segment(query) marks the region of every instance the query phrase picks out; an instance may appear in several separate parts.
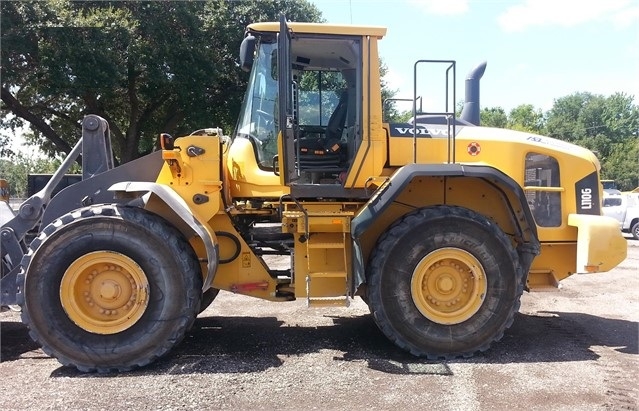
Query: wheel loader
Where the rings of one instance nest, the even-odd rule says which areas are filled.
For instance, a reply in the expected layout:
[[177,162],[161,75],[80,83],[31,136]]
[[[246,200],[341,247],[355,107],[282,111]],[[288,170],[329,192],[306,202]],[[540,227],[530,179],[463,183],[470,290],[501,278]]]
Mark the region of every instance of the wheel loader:
[[[408,123],[390,123],[383,118],[378,47],[386,28],[287,22],[283,16],[280,21],[250,24],[240,48],[240,67],[251,74],[236,128],[228,137],[218,128],[203,129],[178,138],[161,133],[157,152],[114,168],[108,122],[93,114],[83,118],[83,137],[45,187],[22,204],[15,217],[2,225],[2,305],[19,304],[31,337],[60,362],[87,372],[125,371],[148,364],[171,351],[221,290],[276,302],[305,301],[309,307],[347,306],[356,296],[365,300],[380,331],[403,350],[431,360],[470,356],[488,349],[512,323],[523,292],[557,288],[561,280],[573,274],[609,271],[626,257],[627,246],[614,220],[601,215],[602,192],[597,157],[584,148],[544,136],[479,126],[479,81],[487,65],[481,64],[467,75],[465,105],[460,115],[454,113],[456,66],[453,60],[420,60],[415,63],[415,103],[419,66],[439,69],[446,84],[441,111],[421,112],[414,103]],[[52,190],[77,156],[82,156],[83,180],[51,196]],[[287,269],[268,265],[271,254],[291,260]]]

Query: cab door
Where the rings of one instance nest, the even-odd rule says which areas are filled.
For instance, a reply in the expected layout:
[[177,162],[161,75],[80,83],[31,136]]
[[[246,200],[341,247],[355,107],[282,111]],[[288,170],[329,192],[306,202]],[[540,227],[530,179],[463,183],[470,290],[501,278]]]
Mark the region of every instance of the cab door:
[[276,167],[283,185],[289,186],[293,197],[312,197],[353,198],[366,195],[365,190],[345,184],[350,174],[360,174],[364,153],[357,162],[356,157],[363,143],[362,115],[363,88],[362,79],[362,36],[339,33],[293,33],[284,19],[280,17],[280,30],[278,34],[277,72],[278,76],[278,119],[280,131]]
[[299,178],[296,165],[295,146],[294,142],[296,131],[295,117],[293,111],[293,89],[294,85],[292,77],[291,62],[291,34],[284,15],[280,15],[280,30],[278,34],[278,40],[277,67],[279,87],[278,103],[279,107],[279,114],[278,118],[280,131],[278,141],[278,157],[275,171],[280,173],[281,184],[288,185],[295,181]]

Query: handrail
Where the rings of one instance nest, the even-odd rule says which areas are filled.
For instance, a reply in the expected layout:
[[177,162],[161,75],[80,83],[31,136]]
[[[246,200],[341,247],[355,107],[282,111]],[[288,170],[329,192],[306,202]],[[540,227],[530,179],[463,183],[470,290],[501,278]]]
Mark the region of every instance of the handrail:
[[[415,101],[417,98],[417,73],[418,65],[422,63],[431,64],[448,64],[445,73],[445,103],[444,112],[421,112],[418,114],[433,115],[442,115],[446,117],[447,133],[448,144],[447,145],[447,163],[455,163],[455,147],[456,143],[455,139],[456,133],[456,115],[454,106],[456,99],[456,62],[453,60],[438,60],[424,59],[414,62],[413,95]],[[413,163],[417,163],[417,114],[416,106],[413,106]],[[450,104],[449,97],[451,85],[450,86],[451,69],[452,71],[452,110],[450,110]]]

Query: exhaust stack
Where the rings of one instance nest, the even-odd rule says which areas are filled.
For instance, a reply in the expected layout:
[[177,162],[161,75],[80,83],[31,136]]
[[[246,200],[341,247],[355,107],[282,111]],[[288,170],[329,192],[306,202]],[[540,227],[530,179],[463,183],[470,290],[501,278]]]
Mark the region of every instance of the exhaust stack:
[[486,68],[487,62],[485,61],[478,65],[468,73],[465,82],[465,102],[460,117],[460,119],[475,125],[480,125],[480,80],[484,74]]

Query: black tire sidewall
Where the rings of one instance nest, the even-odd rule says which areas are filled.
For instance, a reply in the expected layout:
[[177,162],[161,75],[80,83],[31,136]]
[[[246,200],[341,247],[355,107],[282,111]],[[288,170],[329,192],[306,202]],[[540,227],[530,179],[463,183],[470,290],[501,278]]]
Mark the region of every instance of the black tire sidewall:
[[[506,325],[512,321],[513,310],[518,308],[519,299],[517,266],[505,243],[507,236],[496,237],[494,229],[487,220],[471,216],[468,211],[446,215],[441,209],[430,210],[426,209],[404,217],[400,223],[390,228],[387,235],[379,244],[385,249],[376,248],[372,266],[377,268],[371,279],[371,303],[376,320],[381,329],[394,341],[414,354],[432,356],[464,355],[486,349],[493,340],[500,338]],[[447,247],[468,251],[481,263],[487,278],[487,289],[485,298],[479,310],[469,319],[459,324],[445,325],[431,321],[422,314],[414,303],[411,292],[411,282],[415,266],[429,253]]]
[[204,311],[211,305],[218,295],[220,290],[215,288],[209,288],[208,290],[203,293],[201,300],[200,308],[198,313],[202,313]]
[[[139,209],[120,209],[121,216],[92,215],[72,222],[46,239],[37,250],[31,261],[25,281],[25,305],[31,328],[35,330],[44,349],[51,350],[61,362],[76,365],[79,369],[92,368],[95,363],[100,364],[97,368],[111,368],[124,369],[146,364],[163,354],[182,338],[187,326],[191,324],[199,308],[199,298],[193,298],[193,293],[201,293],[201,282],[186,263],[186,256],[191,257],[193,252],[180,234],[158,217]],[[113,251],[127,256],[136,262],[146,275],[149,283],[148,303],[141,318],[127,330],[113,334],[97,334],[86,331],[70,320],[60,302],[60,284],[66,268],[78,258],[93,251]]]

